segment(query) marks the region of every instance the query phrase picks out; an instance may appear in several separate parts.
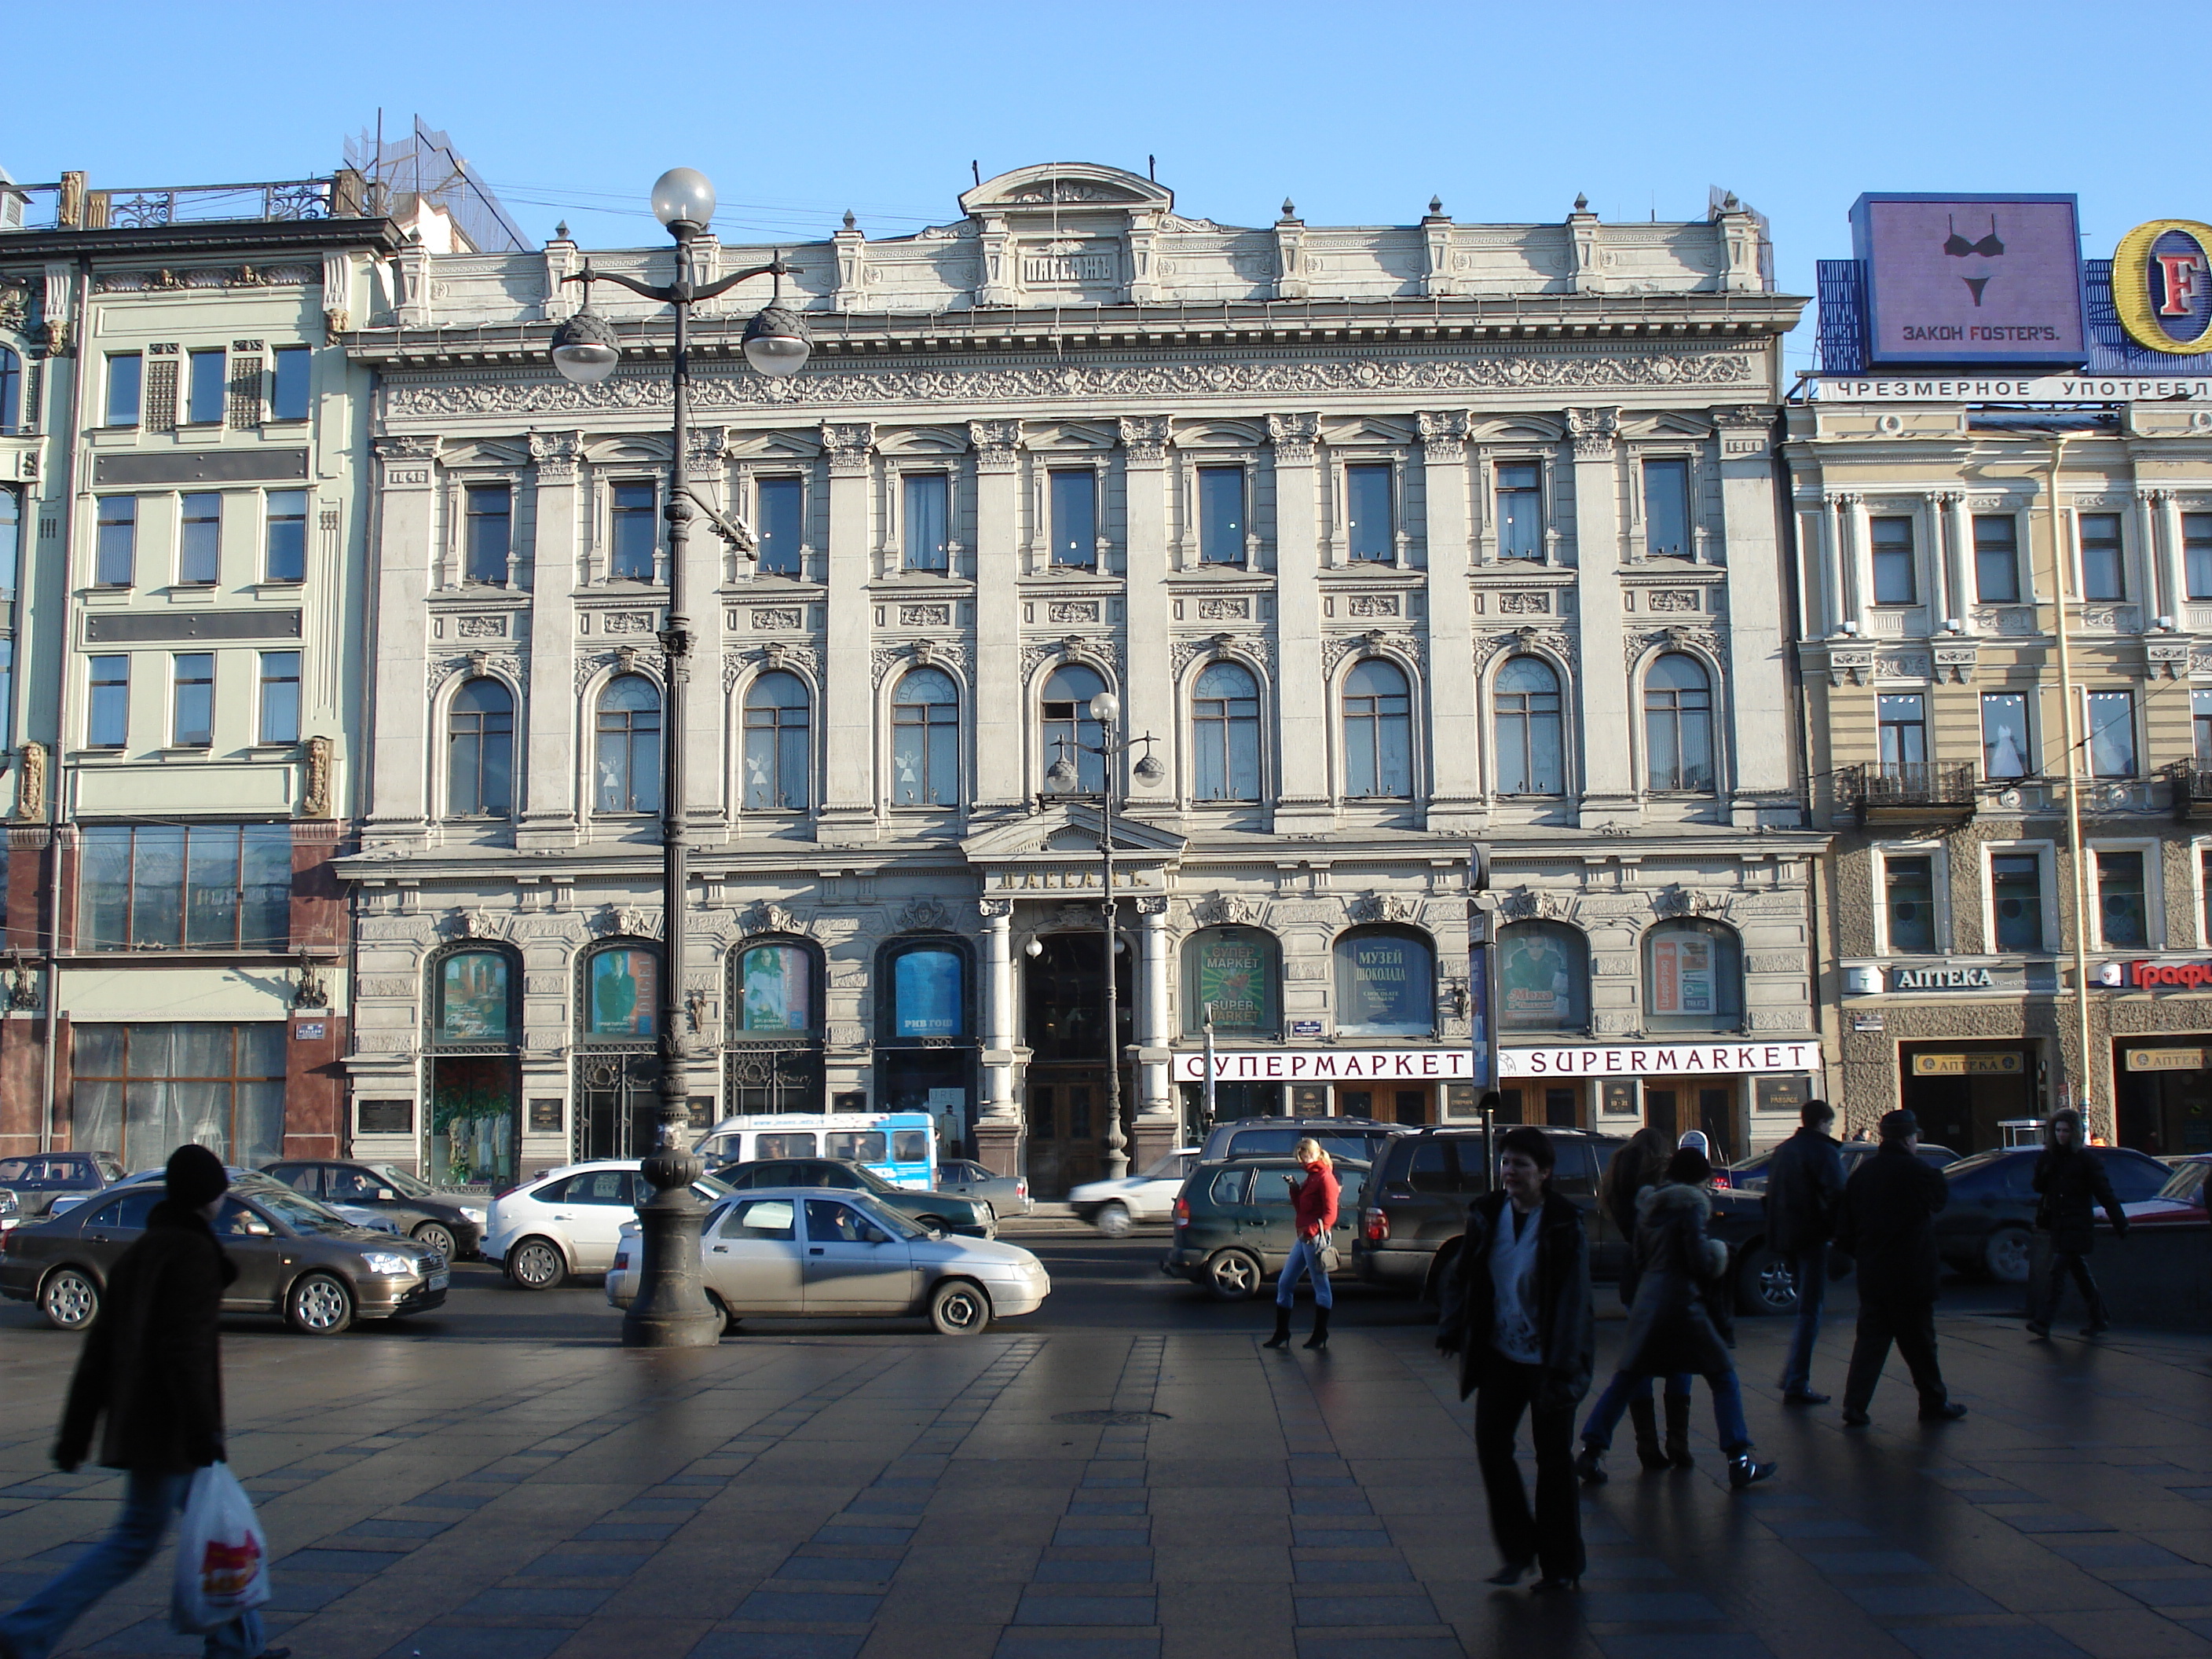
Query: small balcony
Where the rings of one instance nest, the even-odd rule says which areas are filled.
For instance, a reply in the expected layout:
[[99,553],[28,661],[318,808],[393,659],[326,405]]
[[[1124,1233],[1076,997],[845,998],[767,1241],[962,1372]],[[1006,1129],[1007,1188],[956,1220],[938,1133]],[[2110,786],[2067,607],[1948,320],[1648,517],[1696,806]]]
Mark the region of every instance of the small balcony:
[[2177,761],[2165,769],[2170,784],[2174,816],[2179,822],[2212,820],[2212,761],[2201,758]]
[[1860,828],[1874,824],[1959,824],[1973,817],[1977,802],[1976,782],[1972,763],[1887,763],[1843,769],[1838,778],[1839,803],[1853,810]]

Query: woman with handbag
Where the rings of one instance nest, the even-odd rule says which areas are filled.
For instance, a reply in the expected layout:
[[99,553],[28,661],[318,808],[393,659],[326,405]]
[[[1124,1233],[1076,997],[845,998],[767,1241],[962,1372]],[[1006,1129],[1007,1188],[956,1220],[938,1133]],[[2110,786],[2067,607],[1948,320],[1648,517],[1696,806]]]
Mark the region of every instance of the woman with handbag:
[[1299,1140],[1292,1154],[1307,1173],[1303,1182],[1285,1175],[1294,1209],[1296,1242],[1278,1279],[1275,1331],[1264,1347],[1280,1348],[1288,1344],[1297,1279],[1303,1272],[1311,1278],[1316,1310],[1314,1331],[1304,1346],[1310,1350],[1326,1350],[1334,1295],[1328,1273],[1335,1253],[1328,1240],[1337,1218],[1340,1188],[1328,1153],[1309,1137]]

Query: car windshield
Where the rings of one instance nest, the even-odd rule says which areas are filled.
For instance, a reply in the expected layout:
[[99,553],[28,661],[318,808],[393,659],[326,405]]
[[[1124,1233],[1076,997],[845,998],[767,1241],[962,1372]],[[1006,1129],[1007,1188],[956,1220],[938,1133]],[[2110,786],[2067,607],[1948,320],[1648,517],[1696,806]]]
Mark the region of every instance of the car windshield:
[[2158,1194],[2160,1198],[2200,1203],[2209,1172],[2212,1172],[2212,1163],[2192,1161],[2178,1166]]
[[2008,1152],[2002,1149],[1994,1149],[1972,1154],[1945,1166],[1943,1173],[1954,1178],[1968,1174],[1988,1166],[2008,1156]]
[[418,1198],[434,1195],[435,1189],[410,1172],[388,1164],[377,1164],[366,1166],[404,1197]]

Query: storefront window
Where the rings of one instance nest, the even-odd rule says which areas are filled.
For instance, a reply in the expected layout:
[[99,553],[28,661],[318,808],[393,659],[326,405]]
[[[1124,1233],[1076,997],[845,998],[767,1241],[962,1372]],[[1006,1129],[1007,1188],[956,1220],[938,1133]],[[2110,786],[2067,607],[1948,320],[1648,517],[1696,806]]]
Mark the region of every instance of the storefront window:
[[908,949],[893,958],[890,1041],[961,1037],[966,1035],[963,957],[957,951],[943,946]]
[[588,959],[586,972],[586,1035],[594,1038],[648,1039],[656,1036],[656,1020],[658,962],[653,952],[635,946],[615,946],[599,951]]
[[1646,936],[1644,1007],[1647,1026],[1653,1030],[1722,1030],[1736,1029],[1741,1018],[1741,953],[1735,933],[1722,925],[1701,921],[1662,922]]
[[774,943],[749,945],[741,950],[738,961],[741,1030],[753,1034],[799,1034],[812,1030],[811,1001],[812,961],[810,953],[799,945]]
[[1359,928],[1340,938],[1336,945],[1337,1030],[1343,1035],[1380,1036],[1429,1036],[1434,1030],[1433,952],[1425,938],[1405,928]]
[[1577,929],[1556,922],[1527,922],[1510,925],[1500,931],[1497,957],[1498,1024],[1504,1032],[1555,1032],[1588,1029],[1588,942]]
[[78,1150],[109,1152],[131,1170],[159,1166],[178,1146],[192,1142],[206,1146],[232,1164],[256,1167],[283,1155],[287,1028],[280,1021],[247,1024],[78,1024],[73,1030],[72,1143]]
[[440,1043],[506,1042],[510,1032],[509,963],[503,953],[476,950],[447,956],[438,966],[437,1008],[433,1040]]
[[1245,1039],[1273,1036],[1279,1030],[1279,954],[1274,937],[1258,928],[1230,927],[1205,929],[1193,935],[1184,946],[1185,1030],[1191,1036],[1202,1036],[1209,1006],[1217,1037]]

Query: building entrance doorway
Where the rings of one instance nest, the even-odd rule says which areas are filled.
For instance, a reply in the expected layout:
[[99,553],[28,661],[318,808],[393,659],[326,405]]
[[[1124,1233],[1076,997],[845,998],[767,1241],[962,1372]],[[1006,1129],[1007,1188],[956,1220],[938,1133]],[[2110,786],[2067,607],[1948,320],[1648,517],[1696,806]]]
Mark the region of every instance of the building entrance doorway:
[[644,1158],[654,1150],[658,1139],[659,1061],[655,1052],[588,1052],[579,1059],[574,1155],[577,1161]]
[[[1024,1036],[1032,1056],[1024,1078],[1028,1176],[1033,1194],[1054,1197],[1105,1174],[1106,1139],[1109,1133],[1103,937],[1096,933],[1048,934],[1039,940],[1039,953],[1028,959],[1024,987]],[[1120,1029],[1114,1052],[1124,1051],[1133,1034],[1131,951],[1117,951],[1115,964]],[[1125,1124],[1133,1097],[1133,1079],[1125,1066],[1121,1079]]]
[[1645,1121],[1678,1139],[1684,1132],[1695,1128],[1705,1134],[1710,1146],[1709,1158],[1717,1165],[1733,1162],[1740,1155],[1735,1109],[1738,1090],[1732,1080],[1725,1084],[1671,1084],[1656,1088],[1647,1080],[1643,1091]]
[[431,1088],[426,1175],[436,1182],[486,1183],[498,1189],[518,1180],[519,1112],[514,1061],[509,1055],[434,1055],[429,1061]]
[[1916,1113],[1923,1143],[1944,1146],[1962,1154],[2001,1147],[2004,1143],[2002,1122],[2038,1116],[2035,1055],[2015,1042],[2010,1044],[1951,1042],[1901,1049],[1902,1105]]
[[2212,1069],[2207,1069],[2207,1039],[2199,1037],[2185,1044],[2169,1040],[2123,1039],[2115,1043],[2118,1141],[2121,1146],[2163,1158],[2212,1152]]

